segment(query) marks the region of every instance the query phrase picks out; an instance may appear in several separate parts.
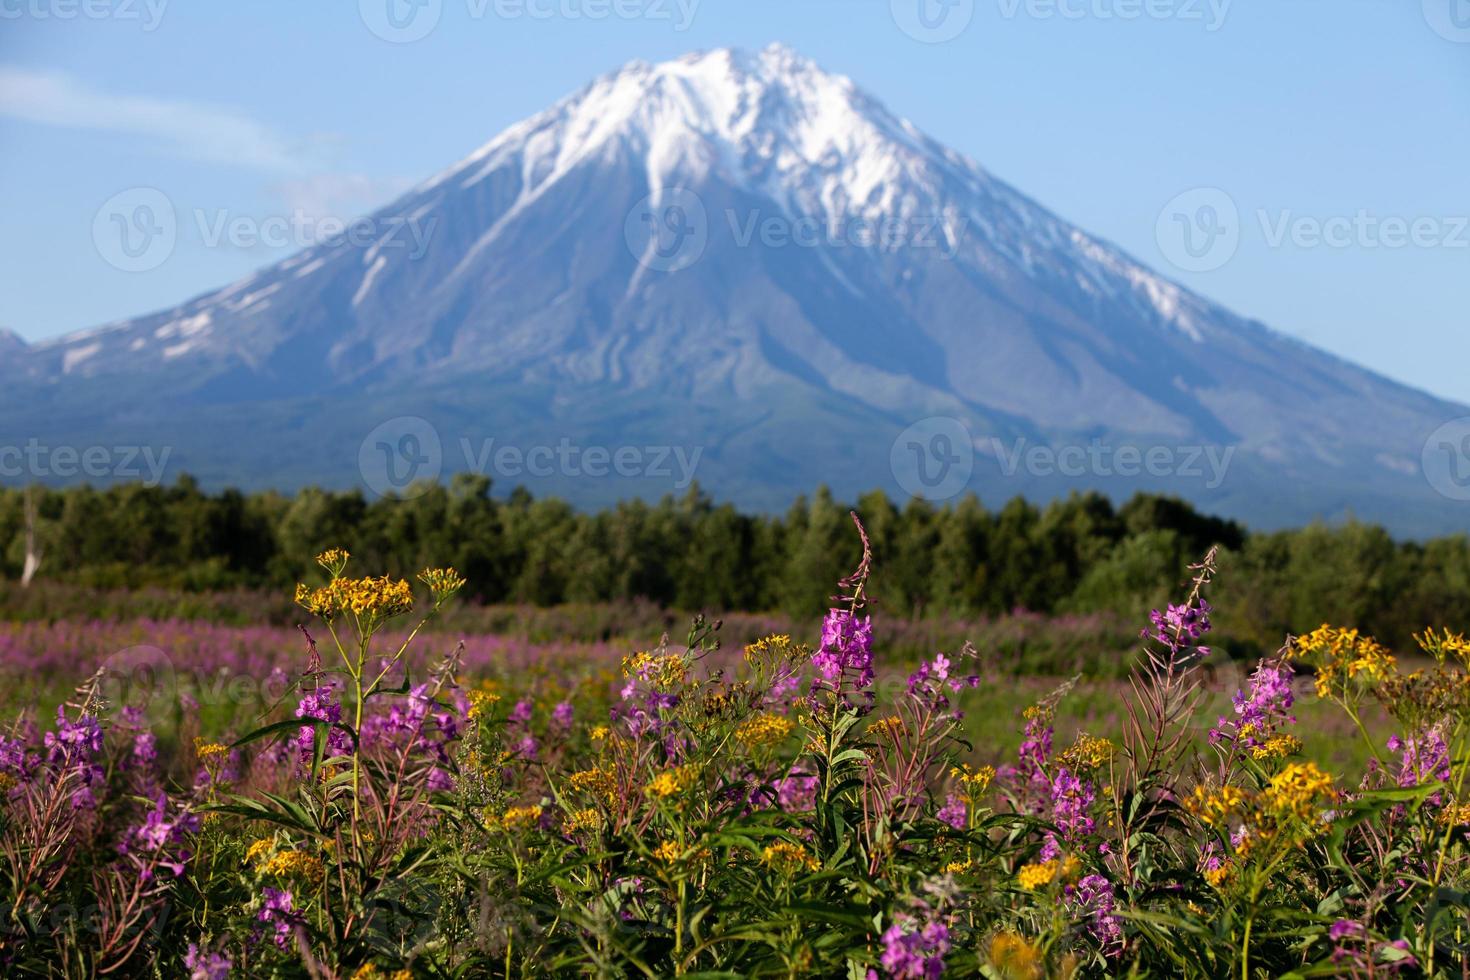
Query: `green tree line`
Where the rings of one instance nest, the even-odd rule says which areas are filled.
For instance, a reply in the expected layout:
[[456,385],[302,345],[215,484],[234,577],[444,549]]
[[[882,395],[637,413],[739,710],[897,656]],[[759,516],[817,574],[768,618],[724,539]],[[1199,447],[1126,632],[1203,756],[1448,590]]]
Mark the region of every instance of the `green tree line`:
[[877,561],[871,589],[889,616],[995,616],[1019,609],[1051,615],[1111,611],[1133,616],[1176,595],[1190,564],[1213,545],[1221,548],[1217,617],[1235,639],[1265,648],[1279,644],[1283,635],[1329,622],[1367,629],[1386,642],[1405,644],[1424,626],[1464,627],[1470,590],[1470,539],[1463,535],[1424,542],[1397,542],[1380,527],[1354,523],[1261,534],[1200,512],[1177,498],[1140,494],[1119,506],[1097,493],[1076,494],[1040,507],[1018,497],[991,511],[971,495],[939,507],[917,499],[899,505],[875,491],[847,505],[822,488],[779,515],[748,514],[715,502],[698,488],[654,503],[633,500],[593,513],[519,490],[497,500],[484,476],[460,475],[446,483],[417,487],[404,499],[368,499],[359,491],[302,490],[294,495],[204,491],[187,476],[173,485],[0,489],[0,574],[17,579],[25,566],[28,493],[41,556],[38,579],[97,588],[284,589],[314,574],[313,557],[329,546],[348,547],[362,569],[406,575],[429,565],[452,564],[465,574],[478,601],[542,605],[646,599],[675,610],[774,611],[806,616],[824,608],[836,580],[854,567],[860,549],[847,512],[856,509],[870,532]]

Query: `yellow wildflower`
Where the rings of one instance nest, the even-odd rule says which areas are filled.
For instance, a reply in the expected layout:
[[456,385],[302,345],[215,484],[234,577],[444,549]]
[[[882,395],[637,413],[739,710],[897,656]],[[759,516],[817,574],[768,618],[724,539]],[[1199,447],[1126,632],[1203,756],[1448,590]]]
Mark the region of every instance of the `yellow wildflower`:
[[985,766],[973,770],[967,763],[950,769],[950,775],[962,788],[967,801],[973,803],[986,791],[996,775],[996,770],[990,766]]
[[572,789],[598,797],[610,802],[614,799],[617,786],[615,772],[611,767],[598,767],[572,773],[569,778],[569,783]]
[[989,961],[1006,980],[1040,980],[1043,974],[1043,965],[1041,951],[1037,944],[1014,932],[1002,932],[992,938],[989,950]]
[[1236,787],[1228,785],[1211,790],[1202,785],[1195,787],[1192,797],[1188,798],[1184,801],[1185,808],[1207,824],[1214,827],[1223,827],[1231,816],[1241,811],[1246,802],[1246,795]]
[[1316,668],[1316,690],[1319,697],[1328,697],[1352,680],[1382,681],[1394,674],[1396,660],[1387,650],[1370,637],[1360,634],[1358,630],[1338,628],[1325,624],[1318,629],[1293,641],[1287,656],[1311,662]]
[[656,798],[665,799],[684,792],[694,784],[698,774],[694,767],[685,765],[661,772],[647,784],[647,792]]
[[452,567],[427,569],[420,573],[418,580],[428,587],[436,603],[441,602],[459,591],[466,583],[465,579],[461,576]]
[[623,659],[622,669],[624,677],[629,678],[636,676],[647,681],[657,690],[666,691],[684,683],[687,675],[687,665],[682,656],[676,654],[656,655],[645,651]]
[[539,824],[544,809],[538,805],[508,808],[501,814],[497,816],[487,812],[486,817],[487,827],[492,830],[500,830],[508,832],[530,828]]
[[1253,758],[1259,760],[1280,759],[1301,752],[1302,744],[1299,738],[1286,734],[1278,734],[1270,737],[1263,743],[1257,745],[1250,750]]
[[246,863],[252,864],[257,863],[262,856],[268,856],[268,854],[274,847],[274,841],[270,838],[263,838],[255,841],[248,847],[245,857]]
[[278,852],[262,865],[260,869],[263,874],[286,878],[297,878],[313,885],[319,884],[324,878],[324,868],[320,859],[313,855],[297,850]]
[[1056,860],[1042,863],[1033,863],[1022,866],[1017,875],[1017,882],[1025,890],[1030,891],[1049,884],[1056,878],[1059,869]]
[[346,550],[339,548],[331,548],[316,557],[316,562],[334,577],[339,576],[345,568],[351,556]]
[[1294,817],[1300,820],[1313,820],[1317,818],[1320,804],[1336,796],[1331,776],[1323,771],[1312,761],[1290,764],[1271,779],[1270,783],[1260,796],[1265,810],[1276,817]]
[[762,863],[782,874],[791,874],[799,870],[818,871],[821,867],[820,862],[799,844],[785,841],[779,841],[766,846],[763,850],[761,856]]
[[892,715],[874,722],[868,726],[868,733],[875,736],[887,736],[895,739],[904,729],[904,723],[898,715]]
[[567,832],[589,831],[598,829],[602,823],[601,813],[594,808],[584,808],[568,812],[564,826]]
[[1110,762],[1116,751],[1114,744],[1108,739],[1082,733],[1072,747],[1062,753],[1060,760],[1063,765],[1074,771],[1086,771],[1096,769]]
[[751,747],[775,745],[785,740],[795,728],[794,723],[788,719],[774,714],[760,714],[741,724],[734,734],[738,740]]
[[608,726],[604,725],[598,725],[593,728],[589,734],[590,741],[598,742],[607,739],[610,733]]

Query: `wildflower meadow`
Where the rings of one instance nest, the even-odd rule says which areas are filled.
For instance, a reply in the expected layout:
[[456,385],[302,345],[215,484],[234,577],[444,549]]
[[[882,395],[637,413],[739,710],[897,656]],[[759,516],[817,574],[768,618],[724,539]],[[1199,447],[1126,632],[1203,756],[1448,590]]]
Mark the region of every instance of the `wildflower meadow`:
[[[1099,697],[1098,679],[1077,674],[1027,682],[998,673],[983,644],[900,654],[884,647],[883,596],[870,593],[877,556],[855,517],[863,555],[819,622],[727,643],[725,623],[697,616],[685,632],[626,646],[606,640],[538,651],[443,629],[467,583],[454,569],[429,569],[412,582],[359,570],[345,550],[329,550],[295,594],[299,628],[111,627],[104,642],[62,622],[0,637],[31,658],[33,674],[0,733],[1,972],[8,976],[181,978],[758,977],[917,978],[1463,976],[1470,972],[1469,640],[1436,622],[1397,652],[1343,623],[1285,638],[1276,655],[1232,666],[1211,646],[1214,552],[1195,565],[1176,602],[1139,615],[1137,648]],[[106,649],[130,629],[133,641],[67,679],[68,644]]]

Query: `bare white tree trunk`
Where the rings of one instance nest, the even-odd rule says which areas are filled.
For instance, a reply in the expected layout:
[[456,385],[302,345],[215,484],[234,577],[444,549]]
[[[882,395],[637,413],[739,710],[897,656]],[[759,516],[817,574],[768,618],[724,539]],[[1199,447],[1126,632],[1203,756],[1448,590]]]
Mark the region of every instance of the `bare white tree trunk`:
[[36,530],[37,516],[33,489],[28,487],[24,499],[25,537],[25,557],[21,580],[22,587],[28,587],[39,569],[42,561],[42,552],[37,541]]

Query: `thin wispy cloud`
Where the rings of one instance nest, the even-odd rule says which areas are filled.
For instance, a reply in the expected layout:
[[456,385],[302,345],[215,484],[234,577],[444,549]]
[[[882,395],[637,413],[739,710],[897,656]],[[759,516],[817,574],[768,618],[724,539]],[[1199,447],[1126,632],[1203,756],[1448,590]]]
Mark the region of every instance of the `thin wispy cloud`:
[[158,141],[165,150],[187,157],[281,173],[297,173],[311,168],[314,153],[311,144],[287,139],[267,125],[231,108],[180,100],[102,91],[67,74],[0,66],[0,116],[60,127],[131,135]]

